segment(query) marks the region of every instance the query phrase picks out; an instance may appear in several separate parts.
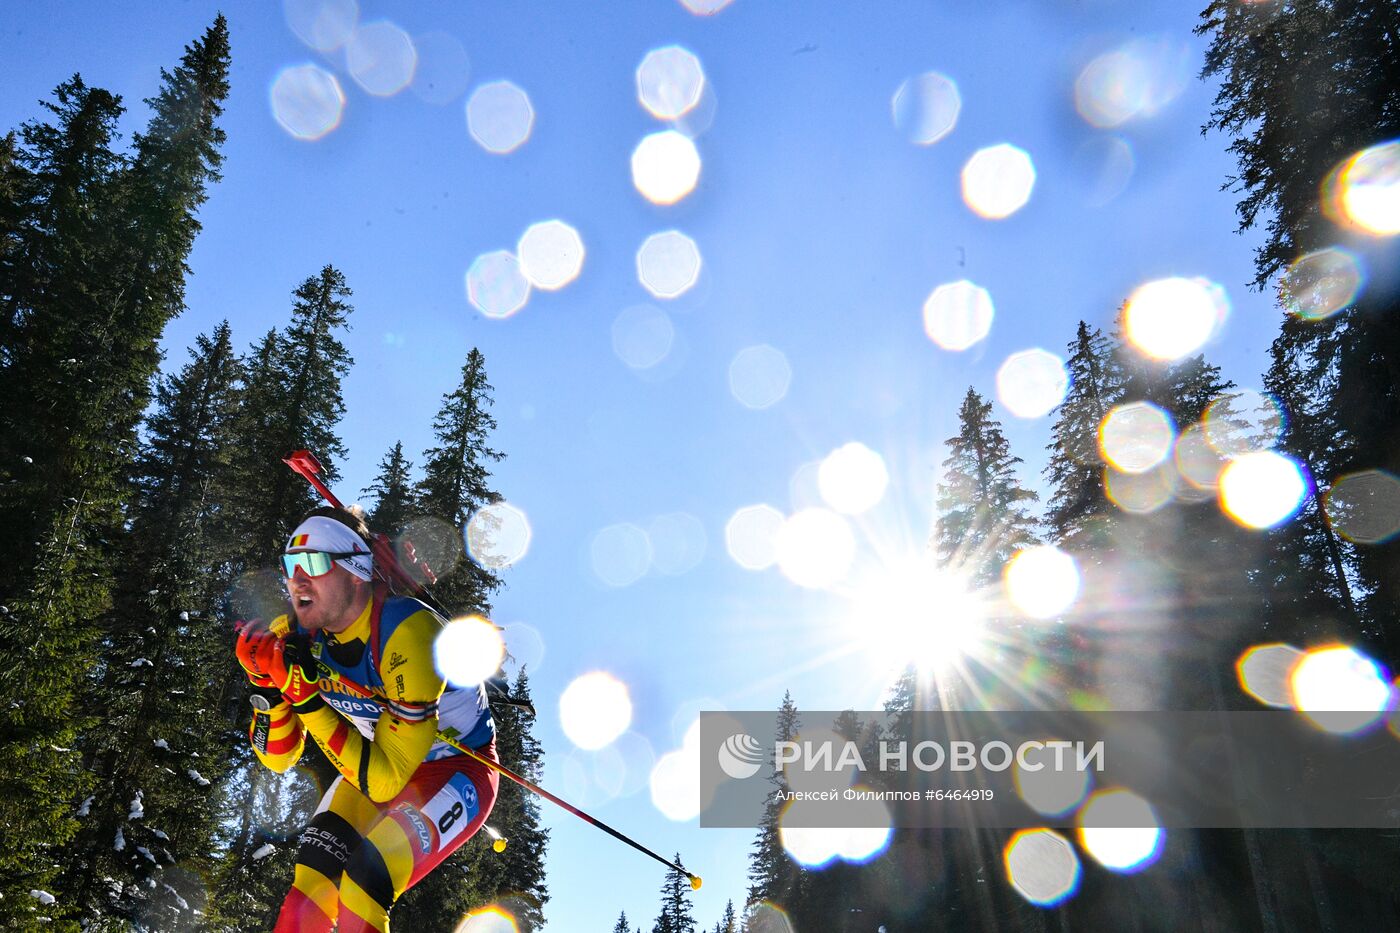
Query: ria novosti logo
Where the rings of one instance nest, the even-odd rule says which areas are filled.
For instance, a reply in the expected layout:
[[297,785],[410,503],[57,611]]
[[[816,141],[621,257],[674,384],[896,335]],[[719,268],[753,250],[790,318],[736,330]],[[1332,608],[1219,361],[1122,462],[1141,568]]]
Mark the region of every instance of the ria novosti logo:
[[721,744],[718,751],[718,761],[723,771],[730,777],[737,780],[747,779],[756,774],[765,762],[763,749],[758,740],[746,733],[739,732],[732,735]]

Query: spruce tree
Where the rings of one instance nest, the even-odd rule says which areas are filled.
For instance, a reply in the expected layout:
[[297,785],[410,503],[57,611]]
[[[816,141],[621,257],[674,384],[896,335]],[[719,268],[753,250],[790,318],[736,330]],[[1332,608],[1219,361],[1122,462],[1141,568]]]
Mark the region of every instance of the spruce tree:
[[[668,870],[661,889],[661,907],[657,918],[653,925],[652,933],[696,933],[697,928],[690,902],[690,884],[685,874],[673,866]],[[674,861],[679,864],[680,856],[677,852]]]
[[946,441],[951,451],[943,463],[944,477],[937,487],[938,523],[934,546],[939,563],[965,575],[972,583],[986,586],[998,579],[1006,563],[1017,549],[1035,542],[1036,519],[1025,510],[1025,504],[1039,499],[1037,494],[1020,486],[1014,472],[1021,459],[1011,456],[1008,443],[998,422],[990,418],[991,406],[970,386],[959,409],[959,433]]
[[[779,822],[783,807],[781,796],[787,789],[786,779],[780,770],[776,769],[769,779],[774,786],[767,799],[749,859],[747,904],[753,905],[766,900],[784,907],[799,896],[805,872],[788,857],[779,834]],[[800,718],[790,693],[786,691],[774,725],[776,742],[792,741],[798,733]]]
[[368,523],[374,531],[393,536],[397,536],[414,513],[413,487],[410,476],[413,465],[404,457],[401,442],[397,442],[380,463],[379,472],[370,486],[363,490],[364,495],[374,494],[374,503],[368,512]]
[[625,911],[621,911],[619,917],[611,933],[632,933],[632,929],[626,917]]
[[725,910],[720,919],[718,920],[714,929],[714,933],[740,933],[739,921],[738,921],[732,899],[727,901]]
[[1081,319],[1075,338],[1068,347],[1069,389],[1063,402],[1057,407],[1049,458],[1044,474],[1052,489],[1047,505],[1045,521],[1053,541],[1067,548],[1086,548],[1101,536],[1112,509],[1104,491],[1102,458],[1098,446],[1098,432],[1102,421],[1120,397],[1117,372],[1108,341],[1098,329],[1092,329]]
[[[493,403],[492,387],[487,381],[483,354],[474,347],[467,356],[458,386],[446,395],[433,424],[438,445],[424,452],[424,476],[417,488],[418,513],[449,523],[461,536],[472,513],[499,498],[489,485],[489,464],[503,459],[503,454],[488,446],[489,434],[497,425],[489,410]],[[491,594],[501,583],[494,573],[472,561],[457,557],[449,567],[433,568],[439,578],[433,592],[451,613],[487,613]]]

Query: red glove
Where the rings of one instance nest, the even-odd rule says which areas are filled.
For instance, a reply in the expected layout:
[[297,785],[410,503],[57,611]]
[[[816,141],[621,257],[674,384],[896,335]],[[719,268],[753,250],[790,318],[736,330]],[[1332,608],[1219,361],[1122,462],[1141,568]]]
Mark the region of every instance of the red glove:
[[281,644],[259,619],[234,623],[238,634],[235,647],[236,656],[247,677],[255,688],[277,688],[271,675],[275,661],[281,654]]
[[318,675],[315,661],[311,658],[306,636],[295,632],[280,642],[272,661],[270,680],[281,692],[283,697],[301,714],[326,705],[317,685]]

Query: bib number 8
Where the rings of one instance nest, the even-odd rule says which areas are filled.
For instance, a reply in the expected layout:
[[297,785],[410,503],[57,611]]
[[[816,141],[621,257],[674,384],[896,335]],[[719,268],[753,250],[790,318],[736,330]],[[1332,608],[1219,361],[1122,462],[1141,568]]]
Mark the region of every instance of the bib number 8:
[[450,828],[463,813],[463,803],[459,800],[453,804],[452,808],[443,814],[438,821],[438,826],[440,833],[446,834]]

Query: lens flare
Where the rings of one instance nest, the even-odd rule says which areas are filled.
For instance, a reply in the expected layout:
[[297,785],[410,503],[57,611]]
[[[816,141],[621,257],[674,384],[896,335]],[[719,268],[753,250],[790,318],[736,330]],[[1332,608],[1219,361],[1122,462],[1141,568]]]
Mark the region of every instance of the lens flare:
[[945,350],[962,351],[985,339],[990,331],[994,316],[993,302],[987,290],[967,280],[940,285],[930,294],[923,307],[924,330],[929,339]]
[[1274,643],[1251,647],[1242,653],[1235,666],[1238,680],[1242,689],[1249,695],[1262,704],[1279,708],[1292,708],[1293,704],[1290,684],[1293,672],[1304,653],[1290,644]]
[[826,588],[838,582],[845,576],[855,556],[855,538],[847,522],[835,513],[820,508],[809,508],[798,512],[786,519],[775,539],[779,568],[788,579],[800,586],[816,589]]
[[1218,486],[1219,478],[1228,461],[1207,442],[1204,427],[1199,423],[1190,426],[1179,435],[1174,450],[1174,462],[1179,475],[1195,488],[1213,492]]
[[1356,255],[1337,246],[1306,254],[1295,261],[1282,277],[1279,288],[1280,300],[1286,311],[1305,320],[1323,320],[1350,306],[1355,300],[1366,280]]
[[628,729],[632,720],[633,708],[627,686],[611,674],[601,671],[594,671],[575,678],[564,690],[559,699],[560,724],[565,734],[574,745],[583,750],[598,750],[610,744]]
[[796,933],[787,915],[780,907],[768,902],[760,902],[750,906],[744,929],[748,933]]
[[1172,450],[1175,434],[1171,416],[1161,408],[1148,402],[1136,402],[1116,406],[1106,415],[1099,428],[1099,448],[1104,459],[1118,471],[1135,474],[1145,473],[1164,461]]
[[819,486],[823,500],[837,512],[848,515],[856,515],[868,511],[881,501],[888,486],[889,476],[882,456],[859,442],[850,442],[835,450],[822,461],[818,476]]
[[1191,65],[1191,50],[1186,44],[1163,39],[1159,40],[1136,40],[1093,59],[1081,72],[1076,80],[1074,91],[1076,109],[1087,122],[1098,128],[1114,128],[1133,119],[1153,116],[1178,96],[1187,86]]
[[635,255],[639,282],[654,296],[665,299],[675,298],[687,291],[697,282],[701,267],[701,256],[697,246],[691,238],[674,229],[649,236]]
[[312,64],[305,64],[284,69],[275,80],[270,90],[270,100],[275,120],[289,133],[298,139],[309,141],[321,139],[339,125],[345,105],[345,97],[334,75]]
[[652,556],[651,544],[645,531],[633,524],[621,523],[606,527],[595,535],[590,546],[591,565],[595,575],[606,585],[616,588],[628,587],[642,578],[650,567]]
[[1281,441],[1285,425],[1282,406],[1274,396],[1256,391],[1246,389],[1220,397],[1210,404],[1203,415],[1202,424],[1205,439],[1211,448],[1225,458],[1234,458],[1250,452],[1270,449]]
[[469,912],[455,928],[454,933],[519,933],[518,927],[513,916],[502,908],[497,906],[490,906]]
[[523,622],[517,622],[506,625],[503,633],[509,652],[519,666],[528,667],[531,673],[537,673],[544,662],[546,654],[545,640],[537,628]]
[[559,220],[550,220],[530,225],[517,243],[517,251],[521,272],[532,286],[545,290],[558,290],[578,277],[584,260],[585,249],[579,234],[574,228]]
[[661,814],[672,821],[683,822],[695,819],[701,811],[700,762],[698,719],[695,725],[686,732],[681,748],[662,755],[651,772],[649,782],[652,803]]
[[1234,520],[1245,527],[1260,529],[1274,527],[1293,517],[1301,507],[1309,491],[1309,486],[1299,465],[1287,456],[1271,451],[1261,451],[1246,454],[1232,461],[1221,474],[1219,489],[1222,509]]
[[961,99],[956,83],[945,75],[931,71],[905,79],[895,92],[890,103],[894,124],[912,144],[926,146],[937,142],[949,134],[955,126],[961,109]]
[[1036,180],[1036,172],[1030,155],[1022,149],[1006,143],[977,150],[964,166],[961,176],[963,200],[973,212],[986,219],[1003,219],[1020,210],[1029,200]]
[[705,76],[699,59],[690,51],[676,44],[649,51],[636,70],[636,79],[638,98],[642,106],[653,116],[662,120],[675,120],[692,110],[700,100],[705,84]]
[[1074,162],[1077,169],[1084,181],[1087,203],[1093,207],[1102,207],[1110,203],[1123,193],[1133,178],[1136,168],[1136,160],[1132,146],[1126,139],[1116,135],[1088,139],[1076,149]]
[[1340,478],[1330,489],[1324,499],[1324,508],[1329,521],[1339,534],[1353,542],[1369,545],[1384,544],[1400,534],[1400,479],[1383,470],[1367,470]]
[[469,86],[470,62],[465,49],[457,39],[443,32],[433,31],[413,39],[418,59],[410,89],[421,99],[430,104],[438,106],[449,104],[461,96]]
[[700,156],[692,140],[675,130],[665,130],[645,137],[632,153],[631,166],[634,185],[647,200],[659,205],[674,205],[693,191],[698,181],[701,167]]
[[524,557],[528,550],[532,535],[527,515],[520,509],[504,500],[482,507],[470,517],[465,530],[465,540],[468,553],[477,564],[488,570],[498,570],[512,566]]
[[1069,376],[1061,357],[1039,348],[1012,353],[997,371],[996,381],[998,398],[1016,416],[1022,418],[1038,418],[1047,414],[1064,401],[1069,387]]
[[1392,706],[1392,688],[1382,668],[1377,662],[1349,646],[1338,644],[1309,651],[1293,665],[1289,684],[1293,706],[1320,728],[1335,734],[1353,734],[1374,725]]
[[1329,218],[1350,229],[1373,236],[1390,236],[1400,233],[1400,139],[1364,149],[1353,155],[1330,173],[1324,185],[1323,207]]
[[[464,552],[461,531],[450,523],[434,516],[420,516],[407,522],[395,542],[399,554],[406,554],[410,548],[417,562],[422,564],[435,575],[444,575],[455,569]],[[409,562],[407,572],[421,583],[429,583],[427,577],[417,563]]]
[[649,523],[646,530],[652,549],[652,565],[660,573],[673,576],[684,574],[695,568],[703,559],[709,542],[703,525],[695,516],[680,511],[658,516]]
[[1135,873],[1148,867],[1159,856],[1165,838],[1152,807],[1146,800],[1128,790],[1116,789],[1096,792],[1080,811],[1077,818],[1081,846],[1104,867],[1119,873]]
[[471,95],[466,106],[467,123],[470,134],[481,147],[490,153],[503,155],[516,151],[529,137],[534,123],[534,112],[529,99],[524,91],[509,81],[497,80],[479,86]]
[[359,14],[358,6],[355,0],[284,0],[284,12],[288,25],[301,41],[311,48],[323,52],[333,51],[346,43],[354,33]]
[[1059,834],[1049,829],[1020,830],[1012,836],[1004,849],[1003,858],[1008,879],[1015,890],[1030,903],[1044,907],[1055,906],[1067,900],[1077,891],[1081,873],[1080,862],[1069,841]]
[[659,364],[670,354],[675,338],[675,329],[669,317],[662,311],[650,305],[636,305],[623,310],[614,321],[611,329],[613,352],[630,368],[640,370],[648,369]]
[[468,616],[451,622],[442,628],[434,643],[434,656],[436,667],[446,680],[456,686],[476,686],[491,677],[500,667],[505,657],[505,645],[500,630],[489,621],[478,616]]
[[1080,578],[1076,563],[1070,555],[1051,545],[1042,545],[1023,549],[1017,552],[1008,563],[1005,572],[1005,581],[1009,599],[1025,615],[1039,619],[1050,619],[1062,614],[1072,606],[1079,592]]
[[359,26],[351,37],[346,48],[347,67],[357,84],[369,94],[384,97],[393,96],[411,83],[417,63],[417,54],[412,40],[404,30],[389,21],[379,21]]
[[1059,817],[1077,808],[1085,801],[1091,786],[1090,772],[1066,768],[1057,768],[1055,750],[1048,748],[1028,748],[1019,754],[1030,767],[1024,769],[1018,759],[1013,777],[1019,795],[1025,803],[1043,815]]
[[791,383],[792,371],[786,356],[774,347],[764,344],[744,348],[736,354],[729,366],[728,380],[731,393],[736,400],[746,407],[753,409],[765,409],[782,400],[786,395]]
[[880,667],[901,669],[912,663],[925,672],[939,672],[982,650],[985,641],[986,612],[963,578],[938,566],[931,557],[923,555],[893,562],[862,583],[854,601],[851,624]]
[[1158,467],[1142,473],[1126,473],[1106,466],[1103,480],[1106,497],[1120,509],[1131,514],[1146,514],[1156,511],[1171,502],[1175,490],[1171,470]]
[[1176,277],[1152,281],[1140,286],[1128,300],[1124,322],[1128,341],[1146,356],[1161,360],[1176,360],[1195,352],[1215,334],[1228,315],[1229,305],[1223,289],[1205,279]]
[[465,277],[467,295],[472,305],[488,318],[505,319],[522,309],[528,301],[531,286],[514,254],[503,249],[480,255],[474,260]]
[[733,0],[680,0],[681,5],[694,15],[701,16],[711,16],[721,11],[730,4]]
[[726,548],[731,558],[743,568],[756,571],[772,566],[778,560],[776,539],[785,519],[778,510],[767,504],[757,504],[743,507],[735,511],[727,523],[725,528]]

